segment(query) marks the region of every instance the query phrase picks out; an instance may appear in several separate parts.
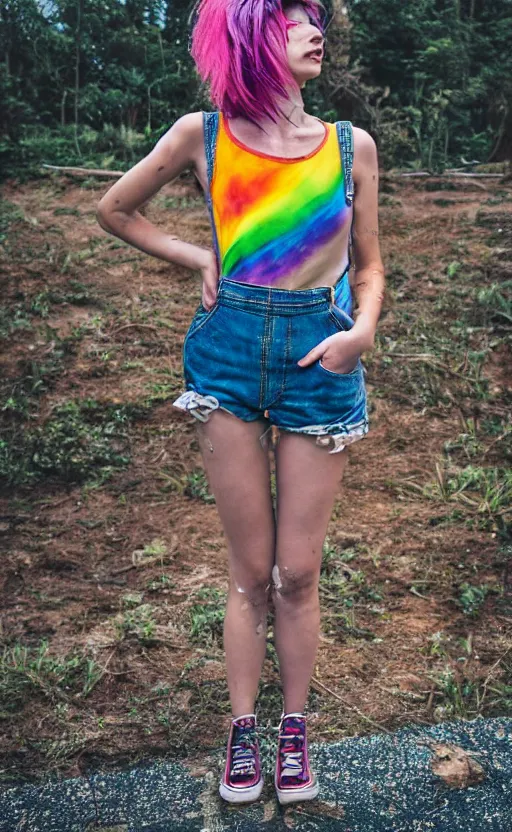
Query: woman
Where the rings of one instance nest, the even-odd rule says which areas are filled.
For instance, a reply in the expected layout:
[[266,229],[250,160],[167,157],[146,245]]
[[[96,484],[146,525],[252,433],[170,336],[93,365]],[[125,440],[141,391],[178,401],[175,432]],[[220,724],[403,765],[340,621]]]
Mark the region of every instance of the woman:
[[[149,155],[123,176],[99,202],[99,222],[105,229],[151,255],[201,272],[202,299],[183,344],[186,390],[174,404],[195,417],[204,464],[228,543],[230,578],[224,637],[232,717],[221,796],[232,803],[258,799],[263,785],[256,732],[255,701],[266,645],[267,606],[272,595],[275,612],[275,637],[285,701],[278,739],[275,785],[281,804],[315,798],[319,787],[308,761],[305,708],[319,634],[318,586],[323,542],[338,487],[347,461],[347,445],[368,433],[367,404],[361,353],[372,348],[385,286],[377,232],[378,167],[375,143],[366,132],[345,123],[329,124],[305,113],[300,88],[320,74],[323,55],[323,10],[317,0],[200,0],[192,40],[192,54],[219,113],[194,112],[178,119]],[[187,243],[151,225],[137,209],[186,168],[192,169],[203,188],[212,221],[213,251]],[[277,501],[273,511],[267,438],[271,424],[280,428],[275,450]],[[349,242],[355,255],[354,278],[349,284]],[[351,316],[353,291],[359,307],[356,321]]]

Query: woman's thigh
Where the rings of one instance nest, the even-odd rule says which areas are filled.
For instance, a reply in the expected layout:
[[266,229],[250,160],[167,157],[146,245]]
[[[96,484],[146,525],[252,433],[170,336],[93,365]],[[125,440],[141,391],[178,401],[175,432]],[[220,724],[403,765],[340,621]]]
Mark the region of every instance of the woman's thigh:
[[276,540],[276,551],[277,581],[284,585],[288,576],[306,582],[313,580],[320,570],[323,543],[335,500],[348,459],[347,450],[331,454],[316,444],[315,437],[282,432],[276,450],[277,519]]
[[275,528],[271,491],[267,427],[261,420],[246,422],[222,410],[217,410],[210,415],[207,422],[198,426],[198,436],[205,470],[228,543],[231,573],[239,588],[248,591],[261,583],[268,584],[274,560]]

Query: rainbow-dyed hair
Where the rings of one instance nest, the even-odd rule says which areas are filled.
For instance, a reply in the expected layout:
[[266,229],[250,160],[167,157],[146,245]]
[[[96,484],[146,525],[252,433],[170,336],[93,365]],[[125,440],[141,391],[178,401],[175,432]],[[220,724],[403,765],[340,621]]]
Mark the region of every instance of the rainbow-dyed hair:
[[[298,87],[289,69],[286,55],[287,20],[282,9],[293,4],[291,0],[198,0],[193,14],[195,21],[192,34],[190,51],[202,80],[208,84],[212,103],[229,118],[242,116],[257,124],[265,116],[275,121],[280,112],[276,99],[289,97],[289,90]],[[300,0],[300,4],[322,32],[325,27],[325,10],[320,0]]]

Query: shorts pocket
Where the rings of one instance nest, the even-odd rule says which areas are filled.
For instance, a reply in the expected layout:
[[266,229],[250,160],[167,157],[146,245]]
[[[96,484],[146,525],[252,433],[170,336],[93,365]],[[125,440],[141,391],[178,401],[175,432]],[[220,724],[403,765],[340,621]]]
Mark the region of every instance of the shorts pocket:
[[346,373],[340,373],[326,368],[322,362],[321,357],[317,362],[320,369],[325,373],[336,378],[356,379],[360,375],[362,368],[361,360],[359,357],[354,368],[350,371]]
[[329,316],[336,327],[338,331],[349,331],[354,325],[354,320],[344,311],[332,303],[329,308]]
[[219,307],[219,300],[217,300],[209,311],[201,304],[196,311],[184,339],[184,344],[213,318]]

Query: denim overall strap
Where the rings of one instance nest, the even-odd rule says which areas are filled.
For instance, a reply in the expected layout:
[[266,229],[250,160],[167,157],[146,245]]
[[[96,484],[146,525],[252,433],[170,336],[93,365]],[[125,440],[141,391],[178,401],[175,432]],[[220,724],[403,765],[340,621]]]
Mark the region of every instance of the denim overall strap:
[[[354,150],[352,122],[348,121],[337,121],[336,128],[340,155],[344,177],[345,197],[347,206],[353,206],[354,194],[354,185],[352,173]],[[352,309],[351,293],[348,276],[353,260],[353,213],[349,236],[348,251],[348,263],[347,268],[337,281],[334,287],[334,303],[350,314]]]
[[221,263],[216,230],[213,213],[213,208],[211,196],[211,184],[214,170],[216,146],[219,122],[219,112],[203,112],[203,125],[204,143],[207,166],[207,171],[208,187],[206,197],[207,204],[212,230],[213,242],[220,274]]
[[354,185],[352,175],[354,149],[352,123],[349,121],[338,122],[336,124],[338,140],[344,175],[345,185],[345,195],[347,205],[352,205],[354,196]]

